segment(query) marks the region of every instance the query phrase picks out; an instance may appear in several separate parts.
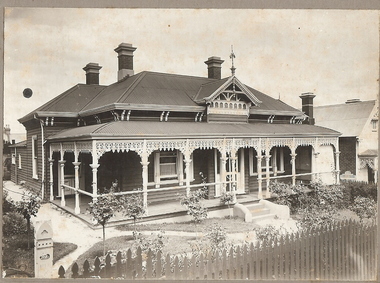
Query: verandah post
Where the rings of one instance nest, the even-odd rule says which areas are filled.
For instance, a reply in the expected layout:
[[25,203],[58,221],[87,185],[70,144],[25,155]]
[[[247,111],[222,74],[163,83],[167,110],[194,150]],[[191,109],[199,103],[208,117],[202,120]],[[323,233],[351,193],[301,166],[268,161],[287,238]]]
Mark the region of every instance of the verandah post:
[[50,158],[48,159],[49,163],[50,177],[49,181],[50,193],[50,201],[53,201],[54,199],[53,182],[54,182],[53,177],[53,167],[54,159]]
[[61,192],[61,205],[63,208],[66,204],[65,199],[65,190],[63,184],[64,186],[64,172],[65,160],[63,160],[63,155],[61,152],[61,160],[59,161],[61,172],[60,176],[61,176],[60,180]]
[[335,153],[335,168],[336,180],[336,184],[339,185],[340,183],[340,174],[339,176],[340,170],[340,165],[339,161],[340,151],[336,150]]
[[148,209],[147,205],[148,201],[147,202],[147,197],[148,191],[147,193],[148,185],[148,167],[149,163],[148,161],[148,157],[146,153],[144,153],[141,157],[142,172],[143,188],[143,204],[146,214],[148,213]]
[[258,184],[258,197],[259,199],[263,199],[262,190],[262,169],[261,164],[263,156],[261,155],[261,151],[258,152],[260,153],[256,156],[257,160],[257,168],[258,178],[257,176]]
[[80,214],[80,196],[78,191],[77,191],[79,188],[79,167],[81,163],[82,162],[73,162],[74,167],[75,171],[75,190],[76,188],[75,195],[75,214]]
[[100,164],[98,164],[98,159],[96,149],[96,141],[93,141],[92,146],[92,164],[90,164],[90,166],[92,169],[92,188],[93,192],[92,193],[92,197],[93,201],[96,201],[98,196],[97,183],[97,176],[98,166],[99,168]]

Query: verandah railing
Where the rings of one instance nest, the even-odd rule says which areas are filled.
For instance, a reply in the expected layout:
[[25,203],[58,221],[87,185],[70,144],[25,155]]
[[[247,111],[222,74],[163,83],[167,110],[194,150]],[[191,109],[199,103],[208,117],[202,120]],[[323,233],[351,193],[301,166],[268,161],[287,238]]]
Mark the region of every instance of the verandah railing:
[[61,266],[59,272],[59,278],[87,278],[91,277],[112,278],[141,279],[246,279],[255,280],[259,279],[310,280],[321,280],[325,279],[334,280],[373,280],[376,275],[376,225],[364,225],[351,221],[343,222],[308,230],[274,239],[269,239],[259,242],[247,244],[219,252],[196,255],[163,255],[159,253],[155,254],[151,251],[143,251],[139,247],[133,257],[130,248],[123,257],[120,251],[113,259],[109,253],[103,263],[98,257],[93,261],[86,260],[81,269],[75,262],[69,273]]

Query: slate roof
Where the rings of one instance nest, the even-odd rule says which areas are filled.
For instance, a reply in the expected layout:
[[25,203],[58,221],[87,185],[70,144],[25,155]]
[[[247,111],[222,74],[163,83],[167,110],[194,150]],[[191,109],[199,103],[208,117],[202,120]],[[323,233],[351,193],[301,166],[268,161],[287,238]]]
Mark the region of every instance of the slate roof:
[[342,133],[342,137],[358,137],[361,133],[363,129],[366,122],[371,118],[370,115],[375,105],[376,100],[372,100],[368,101],[365,101],[353,103],[332,105],[324,106],[314,107],[314,116],[316,125],[325,127],[333,129]]
[[164,138],[169,135],[173,138],[200,137],[268,137],[327,136],[339,136],[341,133],[326,128],[304,124],[278,124],[256,123],[241,124],[227,123],[216,123],[174,122],[131,121],[130,121],[118,121],[74,128],[60,132],[52,136],[48,137],[48,140],[62,140],[66,139],[73,140],[90,139],[94,138],[115,139],[128,137],[128,139],[155,138]]

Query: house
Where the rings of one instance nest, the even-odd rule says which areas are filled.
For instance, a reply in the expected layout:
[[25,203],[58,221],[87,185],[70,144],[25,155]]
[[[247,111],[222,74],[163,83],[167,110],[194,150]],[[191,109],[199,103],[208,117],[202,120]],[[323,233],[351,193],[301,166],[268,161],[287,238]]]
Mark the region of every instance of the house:
[[351,99],[342,104],[314,107],[314,115],[317,125],[333,129],[342,133],[339,139],[339,148],[341,153],[339,159],[341,173],[341,179],[345,179],[377,183],[378,175],[378,100],[362,101],[358,99]]
[[201,77],[145,71],[135,74],[133,66],[134,46],[123,42],[114,50],[118,55],[118,80],[110,85],[99,85],[99,77],[101,66],[97,63],[89,63],[83,69],[86,75],[86,83],[74,86],[19,120],[25,127],[27,132],[25,165],[21,169],[27,173],[27,185],[41,190],[42,197],[51,201],[59,200],[62,207],[66,206],[67,197],[75,198],[75,213],[81,214],[80,197],[95,199],[108,190],[113,182],[118,184],[116,193],[120,195],[142,193],[145,207],[150,203],[176,199],[178,194],[189,194],[191,190],[204,186],[201,172],[206,178],[209,198],[216,198],[226,191],[231,191],[236,194],[252,194],[260,199],[270,197],[269,183],[275,180],[291,182],[302,181],[307,182],[315,178],[321,178],[327,183],[339,182],[339,161],[338,132],[330,129],[313,125],[313,119],[306,114],[312,113],[313,94],[307,93],[301,95],[303,110],[298,110],[239,81],[232,64],[232,75],[221,79],[221,66],[223,62],[220,57],[209,57],[207,61],[208,77]]
[[25,140],[25,134],[19,133],[13,134],[15,133],[11,133],[11,129],[9,125],[5,125],[3,129],[3,154],[2,159],[3,157],[3,180],[11,180],[14,181],[14,179],[12,180],[11,175],[12,171],[14,174],[14,170],[11,169],[15,161],[15,155],[11,153],[11,147],[13,147],[14,146],[16,142],[20,141]]

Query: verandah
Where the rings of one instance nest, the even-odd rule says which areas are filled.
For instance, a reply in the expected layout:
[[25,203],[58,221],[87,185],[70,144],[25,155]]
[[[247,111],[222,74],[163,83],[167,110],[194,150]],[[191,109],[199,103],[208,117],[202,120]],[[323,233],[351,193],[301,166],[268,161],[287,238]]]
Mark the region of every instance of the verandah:
[[[269,189],[263,196],[263,187],[268,188],[271,181],[278,179],[290,179],[294,186],[297,179],[306,176],[314,179],[323,174],[333,174],[335,183],[339,183],[339,155],[337,138],[325,137],[306,137],[302,138],[235,138],[201,139],[134,140],[130,141],[120,140],[99,140],[50,143],[50,168],[50,200],[54,199],[54,185],[58,186],[61,207],[66,205],[65,196],[65,189],[75,193],[75,213],[80,214],[80,195],[83,194],[95,199],[102,193],[98,185],[100,178],[99,174],[100,159],[107,153],[135,152],[140,164],[141,190],[145,207],[148,207],[148,194],[154,192],[172,192],[182,190],[188,195],[191,189],[203,186],[215,189],[215,197],[228,190],[234,193],[244,193],[246,185],[246,171],[251,176],[255,177],[257,184],[257,195],[259,199],[270,196]],[[205,182],[194,182],[194,154],[197,150],[210,151],[214,152],[214,176]],[[82,165],[78,158],[81,153],[89,153],[91,173],[91,190],[89,191],[80,186],[79,173]],[[318,157],[323,147],[331,147],[331,161],[333,165],[332,170],[324,170],[323,166],[318,167]],[[311,149],[299,155],[297,161],[299,162],[306,157],[309,168],[308,172],[296,172],[296,156],[301,147],[307,147]],[[65,177],[54,178],[54,174],[65,176],[65,166],[73,166],[73,183],[65,183]],[[288,171],[284,171],[284,163],[283,148],[287,148],[290,154]],[[73,157],[70,164],[66,165],[65,155],[70,151]],[[59,168],[55,174],[53,165],[59,155]],[[118,192],[120,195],[137,193],[131,190]],[[152,165],[155,171],[152,181]],[[59,184],[53,183],[58,180]]]

